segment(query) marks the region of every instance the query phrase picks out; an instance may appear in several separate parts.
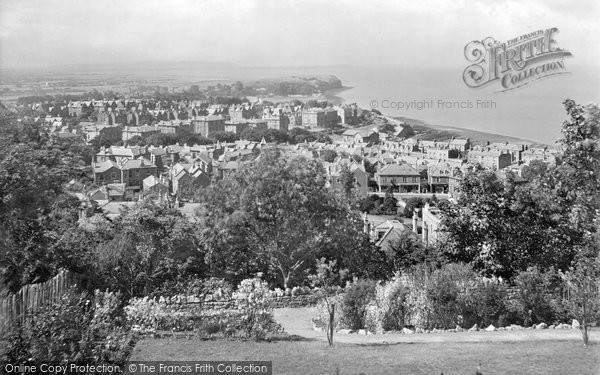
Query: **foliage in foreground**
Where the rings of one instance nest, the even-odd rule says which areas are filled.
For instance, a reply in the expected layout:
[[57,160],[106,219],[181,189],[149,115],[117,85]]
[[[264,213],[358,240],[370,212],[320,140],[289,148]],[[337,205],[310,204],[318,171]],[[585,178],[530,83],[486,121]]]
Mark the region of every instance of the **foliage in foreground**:
[[119,295],[97,292],[94,297],[71,290],[62,296],[59,300],[27,317],[21,322],[16,322],[4,339],[10,344],[1,354],[0,359],[11,362],[24,364],[28,362],[53,361],[60,363],[83,361],[87,363],[123,364],[129,357],[136,338],[129,330],[123,319]]

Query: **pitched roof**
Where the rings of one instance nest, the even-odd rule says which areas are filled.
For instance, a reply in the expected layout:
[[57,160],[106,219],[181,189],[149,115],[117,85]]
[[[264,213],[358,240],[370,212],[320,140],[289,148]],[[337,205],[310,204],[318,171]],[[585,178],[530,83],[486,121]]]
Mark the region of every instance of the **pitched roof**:
[[157,166],[147,159],[142,157],[143,158],[135,159],[127,159],[123,160],[121,166],[120,164],[120,169],[125,170],[131,169],[150,168],[157,168],[155,167]]
[[94,173],[102,173],[107,171],[111,168],[118,168],[117,164],[114,162],[110,160],[106,161],[93,163],[94,169]]
[[379,175],[388,176],[406,175],[415,176],[421,175],[413,168],[406,164],[388,164],[381,169],[378,173]]

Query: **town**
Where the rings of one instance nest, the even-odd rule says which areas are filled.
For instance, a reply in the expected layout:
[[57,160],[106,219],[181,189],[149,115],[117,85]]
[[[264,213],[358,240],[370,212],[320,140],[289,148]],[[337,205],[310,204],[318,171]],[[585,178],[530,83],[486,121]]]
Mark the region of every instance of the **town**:
[[[350,170],[356,191],[360,196],[378,195],[382,197],[389,191],[396,195],[399,207],[403,208],[411,197],[452,199],[463,175],[476,165],[492,170],[502,179],[511,177],[520,183],[526,183],[523,173],[534,161],[556,166],[558,152],[557,148],[533,147],[523,144],[490,142],[475,144],[468,139],[423,140],[404,122],[359,108],[355,104],[334,106],[324,102],[313,101],[314,108],[298,101],[277,103],[260,100],[254,103],[233,98],[238,104],[210,104],[205,100],[163,102],[152,99],[111,99],[72,101],[33,102],[23,106],[50,136],[61,138],[77,138],[100,147],[91,164],[91,183],[84,187],[82,198],[82,220],[97,211],[108,217],[119,215],[120,210],[150,196],[172,202],[184,212],[192,212],[197,191],[220,179],[226,178],[246,163],[252,163],[263,149],[278,149],[290,157],[297,156],[320,160],[328,178],[327,186],[334,190],[341,191],[340,174],[344,166]],[[418,224],[408,225],[409,229],[423,234],[423,241],[427,243],[436,238],[440,219],[435,210],[426,205]],[[375,125],[362,125],[366,121]]]

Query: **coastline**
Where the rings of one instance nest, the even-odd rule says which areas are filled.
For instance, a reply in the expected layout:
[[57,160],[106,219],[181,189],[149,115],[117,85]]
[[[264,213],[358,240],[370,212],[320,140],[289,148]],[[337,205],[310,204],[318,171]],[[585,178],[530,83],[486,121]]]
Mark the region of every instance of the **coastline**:
[[342,86],[342,87],[334,89],[332,89],[324,91],[322,95],[326,98],[327,102],[334,105],[340,105],[344,103],[346,101],[341,97],[337,95],[341,93],[342,92],[348,90],[353,88],[354,87],[346,86]]
[[[535,147],[552,146],[549,144],[518,137],[493,133],[448,125],[434,125],[421,120],[400,116],[392,116],[381,114],[386,118],[404,122],[414,128],[417,133],[429,133],[424,135],[428,138],[434,139],[436,137],[440,139],[456,137],[463,138],[469,138],[472,143],[484,145],[488,141],[492,143],[503,142],[517,143]],[[340,105],[351,101],[337,95],[353,87],[343,86],[341,88],[328,90],[323,93],[329,103],[336,105]],[[417,135],[422,136],[423,134]]]

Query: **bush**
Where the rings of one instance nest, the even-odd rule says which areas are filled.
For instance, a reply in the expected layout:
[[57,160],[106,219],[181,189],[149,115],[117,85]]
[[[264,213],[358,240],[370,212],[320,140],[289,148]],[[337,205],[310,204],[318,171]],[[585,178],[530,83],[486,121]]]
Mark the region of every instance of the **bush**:
[[461,293],[460,297],[461,313],[461,326],[467,328],[475,324],[482,327],[491,325],[498,326],[505,326],[510,323],[510,319],[508,315],[507,304],[508,295],[506,285],[498,279],[491,279],[475,278]]
[[446,264],[442,268],[433,270],[424,265],[417,266],[404,276],[404,285],[409,289],[405,299],[405,319],[415,326],[426,329],[439,328],[453,328],[458,325],[467,328],[475,324],[482,326],[492,324],[497,325],[501,317],[505,322],[507,318],[507,289],[505,285],[497,280],[483,279],[476,274],[470,266],[462,264]]
[[347,287],[343,298],[341,323],[351,329],[356,330],[365,328],[368,305],[373,301],[375,294],[376,282],[369,280],[360,280]]
[[515,317],[522,324],[526,326],[543,322],[549,323],[558,320],[564,320],[560,313],[561,300],[557,275],[552,269],[546,272],[542,272],[535,267],[531,267],[520,273],[513,279],[518,292],[514,299],[510,301],[510,309]]
[[119,307],[120,297],[111,293],[96,293],[96,306],[93,305],[88,295],[71,290],[61,296],[59,300],[29,316],[24,321],[15,324],[4,339],[10,344],[2,354],[1,360],[24,364],[28,362],[53,361],[60,363],[83,361],[87,363],[102,363],[123,364],[129,356],[134,342],[134,336],[129,333]]
[[252,338],[258,341],[266,339],[271,333],[280,332],[281,330],[280,326],[274,321],[269,299],[271,293],[266,282],[256,278],[252,279],[244,279],[238,286],[237,291],[233,294],[236,304],[237,309],[242,312],[241,321],[247,337]]
[[405,320],[407,313],[405,303],[409,291],[398,277],[395,277],[387,283],[378,283],[375,292],[375,305],[368,315],[368,327],[370,331],[379,332],[386,330],[401,330],[405,325]]

